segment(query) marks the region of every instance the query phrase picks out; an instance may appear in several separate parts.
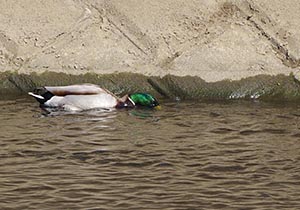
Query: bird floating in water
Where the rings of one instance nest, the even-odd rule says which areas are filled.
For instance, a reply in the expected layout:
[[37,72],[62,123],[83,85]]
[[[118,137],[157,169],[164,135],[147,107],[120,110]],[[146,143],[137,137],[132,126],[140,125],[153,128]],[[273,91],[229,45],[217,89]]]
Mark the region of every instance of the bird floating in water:
[[79,84],[81,85],[58,86],[47,86],[35,89],[33,92],[29,92],[28,94],[35,98],[39,102],[42,107],[56,107],[61,108],[65,110],[76,111],[92,109],[101,108],[133,108],[137,106],[147,107],[159,109],[160,107],[158,101],[154,97],[149,94],[145,93],[138,93],[128,94],[120,98],[119,98],[107,90],[96,85],[92,84]]

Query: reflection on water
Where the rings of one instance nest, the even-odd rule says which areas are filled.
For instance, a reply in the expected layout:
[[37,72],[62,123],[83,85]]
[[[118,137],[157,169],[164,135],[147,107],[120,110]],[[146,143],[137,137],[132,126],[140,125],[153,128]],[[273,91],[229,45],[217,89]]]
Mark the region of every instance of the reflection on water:
[[143,110],[96,110],[77,113],[43,112],[32,99],[0,100],[0,209],[174,209],[300,209],[300,106],[296,104],[267,104],[256,102],[205,103],[189,102],[176,103],[165,102],[161,111]]

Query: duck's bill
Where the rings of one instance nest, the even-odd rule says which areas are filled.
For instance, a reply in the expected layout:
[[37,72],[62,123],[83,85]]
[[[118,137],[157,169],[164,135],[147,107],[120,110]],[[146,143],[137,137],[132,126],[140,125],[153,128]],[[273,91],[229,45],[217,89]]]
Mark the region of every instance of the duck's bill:
[[161,110],[162,109],[160,105],[156,106],[153,108],[156,110]]

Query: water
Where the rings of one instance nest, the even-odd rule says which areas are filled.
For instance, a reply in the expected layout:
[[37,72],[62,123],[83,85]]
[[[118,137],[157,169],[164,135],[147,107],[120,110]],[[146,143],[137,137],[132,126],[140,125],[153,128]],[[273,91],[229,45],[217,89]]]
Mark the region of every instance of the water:
[[0,209],[181,209],[300,209],[300,104],[270,104],[258,102],[164,102],[162,111],[140,110],[97,110],[78,113],[62,113],[56,112],[48,114],[40,110],[37,104],[33,100],[24,98],[0,100]]

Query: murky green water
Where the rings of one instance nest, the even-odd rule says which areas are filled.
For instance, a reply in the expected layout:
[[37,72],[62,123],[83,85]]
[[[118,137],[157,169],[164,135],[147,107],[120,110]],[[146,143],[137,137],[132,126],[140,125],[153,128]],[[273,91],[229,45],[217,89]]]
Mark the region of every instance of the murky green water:
[[164,102],[162,111],[141,110],[91,111],[74,114],[54,113],[47,115],[41,111],[36,103],[30,99],[21,98],[0,101],[0,209],[212,209],[300,209],[300,104],[268,104],[257,102],[203,103],[191,102]]

